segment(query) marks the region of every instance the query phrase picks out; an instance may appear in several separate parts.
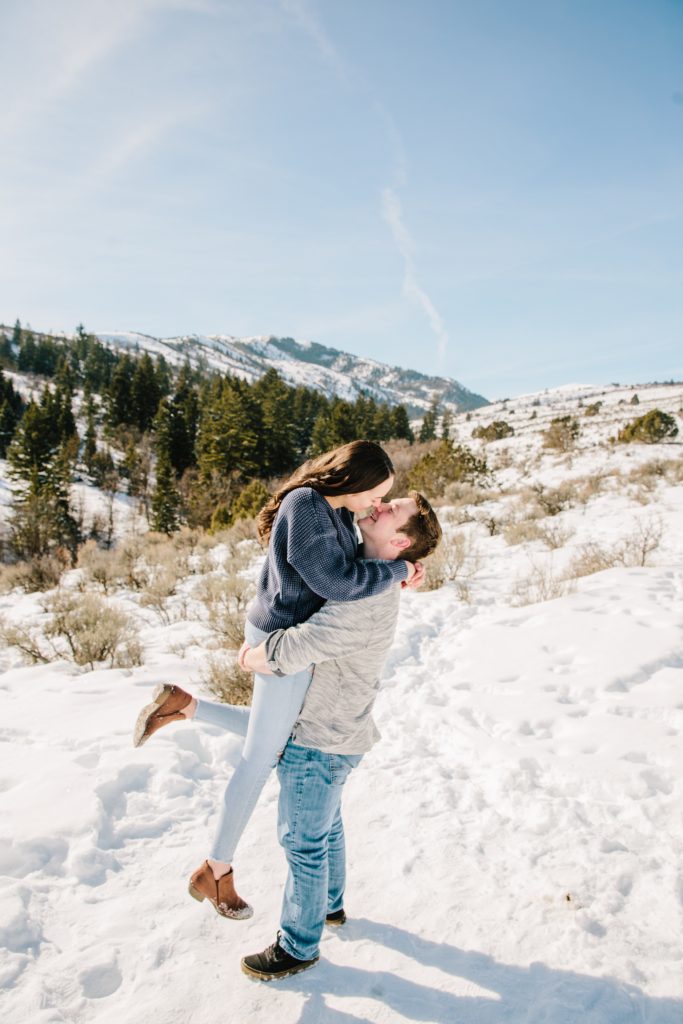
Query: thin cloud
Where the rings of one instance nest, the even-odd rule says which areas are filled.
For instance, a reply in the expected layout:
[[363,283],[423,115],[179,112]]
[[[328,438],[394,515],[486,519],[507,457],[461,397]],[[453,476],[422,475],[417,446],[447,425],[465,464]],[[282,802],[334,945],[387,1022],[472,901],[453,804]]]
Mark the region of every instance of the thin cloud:
[[[6,13],[3,28],[7,50],[13,55],[15,70],[6,64],[4,78],[5,100],[0,111],[0,132],[5,140],[19,132],[30,132],[35,119],[47,114],[54,105],[86,84],[89,75],[110,58],[120,48],[133,42],[145,31],[150,17],[156,13],[171,10],[187,10],[199,13],[214,13],[219,9],[209,0],[109,0],[61,0],[58,4],[51,0],[15,0]],[[28,53],[20,42],[28,37],[33,40]],[[12,90],[12,82],[16,83],[16,91]]]
[[443,357],[447,352],[449,337],[442,318],[429,296],[419,283],[414,263],[412,239],[404,223],[400,201],[393,189],[385,188],[382,192],[382,210],[383,218],[391,229],[395,242],[404,262],[404,278],[403,285],[404,293],[418,304],[426,315],[436,339],[439,356]]
[[349,68],[309,5],[305,0],[280,0],[282,10],[299,25],[313,41],[321,57],[335,72],[343,81],[348,82],[351,77]]

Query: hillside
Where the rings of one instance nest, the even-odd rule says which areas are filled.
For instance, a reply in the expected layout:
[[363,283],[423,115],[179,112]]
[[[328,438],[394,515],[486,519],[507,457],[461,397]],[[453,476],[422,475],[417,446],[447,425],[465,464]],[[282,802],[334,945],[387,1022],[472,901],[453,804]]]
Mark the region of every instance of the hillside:
[[[251,382],[258,380],[269,369],[274,367],[287,383],[315,388],[330,398],[335,395],[351,402],[365,392],[377,401],[406,405],[411,417],[421,417],[434,397],[453,412],[469,410],[485,405],[487,400],[454,380],[388,365],[311,342],[271,336],[240,338],[227,335],[198,336],[191,335],[161,339],[134,332],[96,332],[95,337],[104,344],[118,351],[148,352],[153,356],[163,356],[170,365],[180,367],[187,361],[195,368],[235,375]],[[0,324],[0,332],[11,337],[12,328]],[[33,334],[37,339],[43,336],[34,330]]]
[[[66,593],[97,592],[107,608],[127,612],[140,634],[140,665],[78,669],[68,658],[30,666],[15,647],[2,650],[0,683],[6,708],[0,757],[4,804],[1,849],[0,976],[7,1024],[144,1024],[214,1024],[217,1014],[237,1024],[407,1024],[418,1021],[442,1024],[678,1024],[683,1014],[683,880],[680,863],[683,799],[681,618],[683,605],[683,384],[601,388],[573,387],[518,398],[455,417],[454,435],[486,458],[492,474],[479,485],[448,483],[440,510],[447,538],[427,570],[436,589],[403,594],[400,622],[376,711],[382,739],[353,775],[344,798],[349,864],[348,926],[325,936],[317,968],[268,987],[249,981],[239,971],[239,957],[274,941],[285,868],[275,833],[277,781],[271,778],[237,856],[237,885],[257,908],[250,922],[226,922],[187,897],[186,878],[206,854],[222,789],[241,748],[236,737],[188,724],[170,727],[139,751],[131,748],[131,725],[154,684],[170,679],[201,693],[209,656],[221,653],[207,598],[214,579],[252,580],[261,555],[240,536],[168,541],[134,539],[139,579],[134,588],[110,565],[106,593],[93,561],[64,575]],[[51,596],[14,591],[0,595],[1,617],[42,640]],[[614,444],[611,440],[625,424],[657,407],[675,417],[679,436],[658,444]],[[553,418],[577,420],[578,434],[564,451],[545,445]],[[497,421],[511,425],[515,433],[491,443],[470,436]],[[174,587],[153,586],[174,570]]]

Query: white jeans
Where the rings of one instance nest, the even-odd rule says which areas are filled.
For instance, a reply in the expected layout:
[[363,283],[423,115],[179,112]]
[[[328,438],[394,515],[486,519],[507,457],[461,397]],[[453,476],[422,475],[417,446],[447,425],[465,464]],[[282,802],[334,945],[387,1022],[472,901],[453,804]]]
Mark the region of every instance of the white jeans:
[[[256,804],[268,776],[285,746],[301,709],[311,678],[311,669],[307,669],[286,677],[255,675],[253,696],[251,708],[198,700],[195,720],[208,723],[246,737],[241,756],[225,791],[215,838],[210,855],[212,859],[231,863],[239,840]],[[247,620],[245,631],[246,641],[253,647],[261,643],[269,634],[255,627]]]

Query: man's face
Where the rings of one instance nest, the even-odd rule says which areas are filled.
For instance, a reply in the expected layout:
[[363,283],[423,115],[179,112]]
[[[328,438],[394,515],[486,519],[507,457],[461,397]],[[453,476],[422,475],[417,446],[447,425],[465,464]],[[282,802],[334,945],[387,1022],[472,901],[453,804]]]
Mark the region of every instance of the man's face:
[[389,558],[400,557],[402,548],[410,546],[410,539],[404,534],[400,532],[412,516],[418,512],[417,506],[413,499],[406,497],[381,503],[367,516],[357,522],[366,545],[366,554],[370,548],[374,557]]
[[367,491],[354,493],[344,496],[343,506],[352,512],[358,514],[366,512],[369,508],[376,508],[391,489],[395,478],[391,476],[384,481],[377,485],[372,489]]

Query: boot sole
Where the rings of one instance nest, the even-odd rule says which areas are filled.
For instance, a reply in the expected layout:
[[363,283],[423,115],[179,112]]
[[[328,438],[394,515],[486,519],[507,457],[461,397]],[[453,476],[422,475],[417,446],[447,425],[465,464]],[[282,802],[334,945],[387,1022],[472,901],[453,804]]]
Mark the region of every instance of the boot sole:
[[249,977],[258,980],[266,982],[277,980],[291,976],[311,968],[316,965],[320,957],[317,957],[313,960],[305,963],[299,966],[295,966],[285,971],[270,974],[256,970],[250,967],[242,959],[241,964],[242,972]]
[[203,902],[204,900],[208,900],[218,915],[224,919],[235,920],[246,920],[252,917],[254,912],[252,907],[248,904],[240,910],[225,912],[219,909],[215,901],[200,891],[190,882],[188,886],[188,892],[191,897],[199,902]]
[[133,743],[134,747],[141,747],[150,737],[145,735],[150,718],[163,704],[171,692],[172,688],[172,684],[158,684],[152,696],[152,702],[145,706],[138,716],[134,729],[133,738]]

